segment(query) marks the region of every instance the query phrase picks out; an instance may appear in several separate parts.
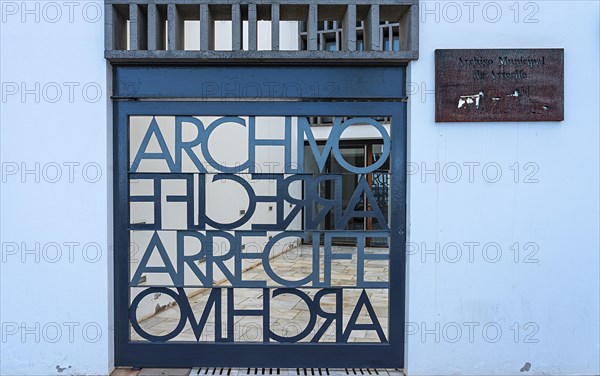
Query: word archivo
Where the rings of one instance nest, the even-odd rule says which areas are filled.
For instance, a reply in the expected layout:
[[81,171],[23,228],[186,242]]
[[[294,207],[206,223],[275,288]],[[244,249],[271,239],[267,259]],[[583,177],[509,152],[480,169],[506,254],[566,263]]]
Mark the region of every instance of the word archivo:
[[[388,133],[383,125],[370,117],[336,118],[324,146],[319,147],[306,117],[285,117],[285,134],[283,139],[257,139],[256,134],[256,117],[221,117],[206,125],[197,117],[175,116],[174,143],[169,147],[155,117],[151,120],[133,160],[129,173],[129,180],[150,180],[154,193],[143,195],[129,195],[129,202],[142,202],[153,206],[154,223],[130,223],[129,230],[151,232],[150,240],[130,281],[130,286],[144,288],[133,299],[130,306],[130,320],[133,328],[141,337],[153,342],[163,342],[175,338],[189,323],[198,342],[202,336],[212,312],[214,319],[214,342],[233,342],[236,316],[262,316],[262,342],[295,342],[306,339],[317,343],[329,328],[335,328],[335,342],[348,342],[352,331],[373,331],[382,343],[388,341],[367,293],[367,289],[389,289],[388,281],[366,281],[364,277],[365,263],[371,260],[389,260],[389,253],[365,252],[368,238],[388,238],[391,230],[365,175],[382,167],[390,155],[391,143]],[[351,125],[371,125],[381,134],[382,156],[368,166],[353,166],[343,158],[339,146],[342,133]],[[210,199],[206,189],[207,179],[240,185],[247,197],[248,206],[239,219],[229,223],[218,222],[207,213],[206,204]],[[286,238],[298,239],[312,237],[311,259],[312,269],[302,279],[291,280],[279,274],[271,265],[274,248]],[[141,300],[165,293],[179,308],[179,322],[172,331],[158,335],[150,334],[139,325],[137,313]],[[233,125],[246,127],[248,136],[247,160],[235,166],[222,165],[212,156],[208,146],[212,133],[220,126],[229,127]],[[270,310],[281,295],[292,295],[304,303],[309,316],[306,327],[298,333],[285,336],[274,333],[270,327]],[[163,229],[162,210],[163,200],[185,204],[185,229],[175,230],[176,248],[168,252],[167,243],[160,235]],[[283,173],[255,173],[256,149],[262,147],[283,147],[285,165]],[[337,287],[332,285],[332,260],[350,260],[356,256],[356,285]],[[357,174],[357,182],[346,209],[342,210],[342,190],[343,174],[323,174],[327,160],[332,156],[347,173]],[[240,288],[262,288],[262,309],[244,310],[235,308],[235,290]],[[184,288],[190,287],[190,277],[196,282],[192,285],[211,289],[203,311],[199,314],[192,309]],[[266,280],[243,280],[243,265],[249,261],[260,262],[268,278],[282,287],[269,287]],[[275,223],[257,223],[251,220],[257,209],[257,203],[268,203],[275,207]],[[269,238],[261,252],[243,251],[244,237],[267,237],[267,231],[279,233]],[[354,305],[349,321],[344,326],[344,288],[362,290]],[[268,179],[276,184],[275,195],[258,195],[245,176],[255,180]],[[335,237],[352,238],[356,241],[355,254],[332,249],[332,242]],[[303,163],[293,165],[292,160],[303,161],[306,141],[319,173],[305,173]],[[164,286],[143,286],[141,277],[152,274],[166,275],[172,284]],[[170,180],[183,181],[186,187],[185,194],[164,194],[161,183]],[[372,222],[377,230],[348,231],[349,223],[355,218],[366,219]],[[160,161],[168,166],[169,172],[148,172],[140,167],[149,160]],[[193,140],[183,141],[183,125],[196,127],[197,137]],[[183,154],[193,162],[196,172],[183,172]],[[330,184],[332,197],[321,197],[319,186]],[[287,230],[296,218],[301,218],[304,230]],[[334,308],[322,306],[321,299],[332,296],[336,303]],[[302,198],[294,197],[291,186],[302,183]],[[228,286],[213,284],[216,272],[228,281]],[[331,219],[330,230],[320,231],[320,225],[328,215]],[[227,243],[226,252],[215,251],[216,241]],[[223,335],[222,308],[226,310],[227,335]],[[369,323],[358,322],[361,311],[366,311]],[[210,170],[210,174],[196,152],[199,148]],[[150,258],[159,259],[162,266],[151,266]],[[149,152],[149,146],[153,141],[160,151]],[[315,294],[309,294],[301,287],[309,287]],[[284,209],[288,204],[291,208],[285,216]],[[323,323],[316,329],[318,321]]]

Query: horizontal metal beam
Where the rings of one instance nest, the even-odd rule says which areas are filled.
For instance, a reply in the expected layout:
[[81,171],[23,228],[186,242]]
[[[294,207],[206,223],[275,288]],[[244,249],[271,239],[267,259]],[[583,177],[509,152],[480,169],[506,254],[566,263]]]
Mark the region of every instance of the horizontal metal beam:
[[268,66],[263,65],[237,66],[160,66],[150,67],[133,65],[117,66],[114,72],[114,80],[113,99],[184,98],[215,99],[240,99],[244,98],[273,100],[277,98],[286,99],[328,100],[343,100],[360,98],[364,100],[402,100],[406,98],[405,76],[405,68],[401,66],[373,66],[366,69],[352,65],[338,65],[312,67],[308,66],[284,66],[280,65]]
[[260,62],[264,63],[297,62],[310,64],[327,62],[336,63],[350,63],[358,61],[377,63],[405,63],[417,59],[419,54],[415,51],[381,51],[377,52],[373,51],[245,51],[200,51],[196,50],[174,51],[150,51],[140,50],[136,51],[118,50],[105,51],[105,58],[111,62],[117,63],[130,62],[134,60],[142,60],[146,62],[167,63],[179,61],[180,62],[210,63],[219,62],[224,64],[245,62],[247,63]]
[[[282,5],[308,5],[312,4],[323,5],[344,5],[348,4],[363,5],[418,5],[418,0],[345,0],[341,1],[323,0],[319,1],[311,0],[295,0],[287,2],[278,2]],[[237,0],[154,0],[105,0],[105,4],[165,4],[169,3],[184,4],[198,4],[205,3],[210,5],[235,4],[247,4],[251,1]],[[259,5],[269,5],[275,2],[272,0],[252,0],[251,3]]]

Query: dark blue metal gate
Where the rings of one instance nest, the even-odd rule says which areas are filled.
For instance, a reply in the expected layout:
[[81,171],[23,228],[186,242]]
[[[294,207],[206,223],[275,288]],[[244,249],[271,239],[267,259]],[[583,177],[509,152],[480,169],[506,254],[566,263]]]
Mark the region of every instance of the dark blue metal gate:
[[[188,66],[120,66],[114,68],[114,122],[115,342],[116,365],[146,366],[339,367],[402,367],[404,354],[406,177],[406,126],[405,71],[403,66],[338,67],[250,66],[234,67]],[[365,137],[370,139],[370,148],[343,149],[341,140],[352,139],[355,144]],[[238,201],[245,204],[234,217],[226,215]],[[338,238],[352,239],[352,246],[336,246]],[[243,156],[237,160],[227,159],[234,154]]]

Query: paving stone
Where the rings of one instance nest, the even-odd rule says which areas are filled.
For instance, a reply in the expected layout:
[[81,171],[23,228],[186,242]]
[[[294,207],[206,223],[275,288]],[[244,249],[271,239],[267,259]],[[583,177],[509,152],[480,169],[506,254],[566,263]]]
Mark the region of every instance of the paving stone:
[[385,370],[389,376],[405,376],[405,373],[400,369],[387,369]]
[[140,371],[138,370],[134,370],[130,367],[116,367],[113,371],[110,376],[138,376],[138,375]]

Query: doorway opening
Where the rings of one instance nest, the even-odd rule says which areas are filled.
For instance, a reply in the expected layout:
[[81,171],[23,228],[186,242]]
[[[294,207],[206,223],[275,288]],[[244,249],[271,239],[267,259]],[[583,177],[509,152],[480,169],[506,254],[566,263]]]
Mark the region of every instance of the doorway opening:
[[[371,172],[364,174],[343,174],[344,169],[333,156],[328,156],[323,172],[333,174],[342,173],[342,182],[341,199],[342,211],[348,210],[351,202],[354,206],[352,210],[370,212],[374,203],[381,210],[384,217],[389,221],[390,210],[389,205],[390,185],[390,166],[389,159],[385,160],[382,166]],[[339,144],[340,153],[343,159],[354,166],[362,167],[369,166],[375,163],[383,156],[383,140],[375,138],[366,138],[364,139],[349,139],[341,140]],[[348,224],[348,230],[355,231],[361,231],[384,230],[383,226],[371,217],[361,217],[355,216]],[[353,202],[352,197],[361,180],[365,179],[371,192],[376,201],[371,202],[365,193],[361,194],[359,202]],[[331,198],[334,194],[334,187],[331,181],[322,181],[318,187],[318,196]],[[333,230],[335,226],[334,213],[330,212],[326,216],[324,221],[319,224],[318,230]],[[367,238],[366,247],[389,247],[389,241],[385,238]],[[333,240],[334,245],[356,246],[356,239],[351,237],[338,237]],[[305,155],[309,156],[305,162],[306,168],[312,171],[314,160],[310,162],[310,146],[305,142]],[[324,204],[315,201],[314,211],[318,212],[324,209]],[[325,141],[318,141],[321,152],[325,145]],[[307,244],[311,244],[312,238],[307,238]],[[324,239],[323,235],[319,240],[322,245]],[[390,121],[381,123],[388,125]]]

